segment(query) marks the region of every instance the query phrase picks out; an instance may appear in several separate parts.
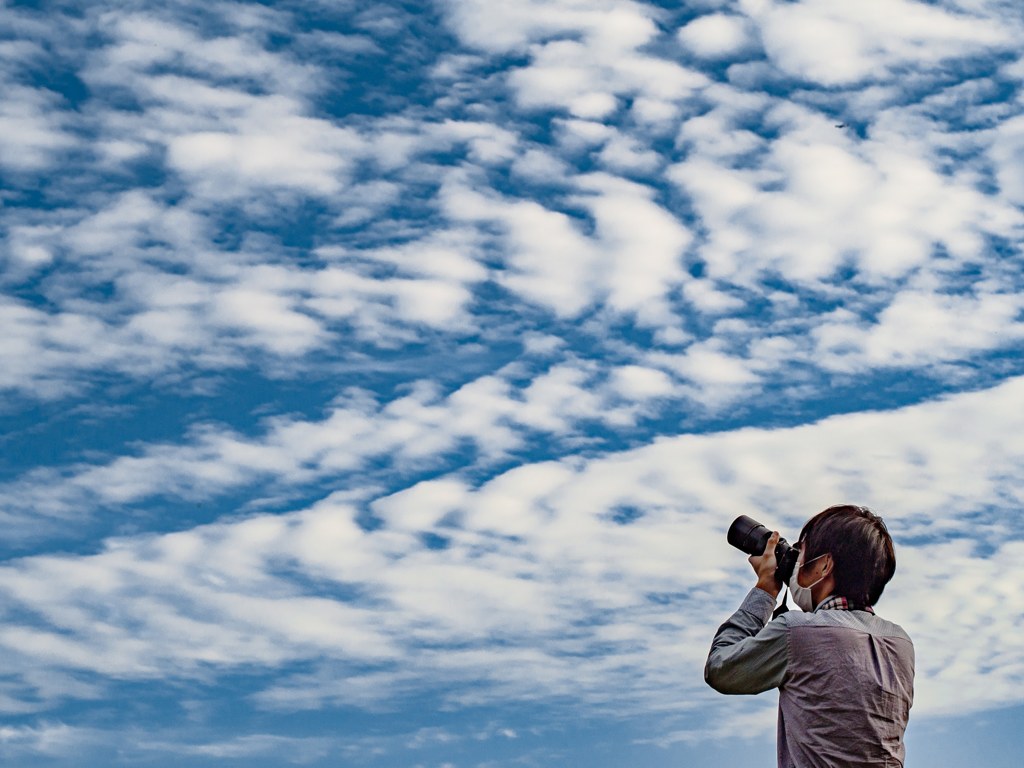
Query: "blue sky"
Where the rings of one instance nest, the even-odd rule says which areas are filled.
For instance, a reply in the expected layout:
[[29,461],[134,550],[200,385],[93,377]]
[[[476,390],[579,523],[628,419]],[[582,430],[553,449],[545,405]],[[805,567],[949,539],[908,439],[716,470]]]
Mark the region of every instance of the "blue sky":
[[1024,261],[1024,16],[1016,0],[700,0],[683,3],[577,0],[393,2],[16,2],[0,0],[0,453],[0,520],[0,755],[6,765],[493,767],[774,765],[774,696],[721,697],[702,684],[702,664],[714,630],[752,584],[749,567],[723,536],[736,514],[751,514],[793,538],[806,517],[835,502],[865,503],[884,515],[897,542],[899,568],[878,609],[914,636],[919,660],[907,766],[1015,765],[1022,745],[1024,501]]

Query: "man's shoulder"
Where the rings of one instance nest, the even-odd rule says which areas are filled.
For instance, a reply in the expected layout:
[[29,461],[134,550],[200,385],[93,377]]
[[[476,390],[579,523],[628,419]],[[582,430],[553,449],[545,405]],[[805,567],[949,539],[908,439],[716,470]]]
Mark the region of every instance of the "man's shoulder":
[[876,636],[900,639],[913,643],[907,632],[898,624],[866,611],[822,610],[815,612],[790,612],[786,614],[788,627],[794,629],[820,627],[845,628],[855,631],[862,631]]

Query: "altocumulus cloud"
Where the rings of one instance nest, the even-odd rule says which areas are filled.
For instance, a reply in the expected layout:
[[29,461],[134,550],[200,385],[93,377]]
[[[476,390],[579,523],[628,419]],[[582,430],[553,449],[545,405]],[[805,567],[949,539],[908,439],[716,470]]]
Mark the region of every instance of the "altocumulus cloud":
[[598,764],[580,719],[617,735],[622,764],[714,764],[739,730],[765,742],[773,728],[770,701],[724,701],[706,689],[700,676],[708,638],[747,584],[746,564],[721,536],[736,513],[760,515],[792,536],[810,513],[842,499],[872,505],[885,515],[899,544],[899,572],[880,608],[916,637],[919,661],[915,723],[1020,705],[1022,426],[1024,118],[1019,8],[999,0],[694,2],[679,8],[630,0],[396,3],[68,3],[7,3],[0,19],[0,146],[2,467],[0,514],[8,532],[1,572],[0,755],[27,763],[281,764]]
[[[901,578],[886,601],[916,633],[921,649],[922,712],[1011,702],[1018,680],[1015,666],[991,665],[992,659],[1013,656],[1012,627],[992,620],[992,602],[1016,603],[1016,584],[1006,583],[986,600],[967,599],[1020,555],[1021,543],[1010,539],[1020,487],[1012,472],[1024,453],[1019,418],[1005,417],[1022,395],[1019,378],[987,392],[962,395],[897,411],[838,416],[800,427],[666,438],[629,451],[521,465],[479,485],[452,477],[425,481],[393,494],[354,503],[341,491],[303,511],[208,524],[182,532],[108,540],[102,552],[86,556],[35,556],[8,562],[1,579],[8,602],[40,617],[39,626],[5,626],[0,636],[9,653],[8,675],[46,664],[77,671],[158,679],[207,675],[205,663],[282,665],[286,660],[332,658],[329,675],[280,680],[256,698],[267,706],[313,706],[323,698],[388,697],[387,686],[361,687],[363,675],[395,677],[406,686],[426,686],[443,676],[456,700],[555,696],[570,689],[595,704],[682,709],[695,698],[706,698],[699,673],[703,642],[720,601],[737,599],[738,584],[719,531],[735,509],[764,508],[792,528],[802,522],[800,510],[820,506],[831,497],[875,499],[883,485],[895,534],[920,543],[903,547]],[[949,643],[949,627],[934,626],[955,610],[964,642]],[[372,529],[359,524],[361,502],[379,521]],[[971,669],[972,687],[949,676],[957,668]],[[960,443],[947,445],[940,436],[958,427]],[[687,551],[685,586],[680,571],[681,551]],[[640,510],[638,518],[620,516],[622,509]],[[921,591],[938,592],[922,604]]]

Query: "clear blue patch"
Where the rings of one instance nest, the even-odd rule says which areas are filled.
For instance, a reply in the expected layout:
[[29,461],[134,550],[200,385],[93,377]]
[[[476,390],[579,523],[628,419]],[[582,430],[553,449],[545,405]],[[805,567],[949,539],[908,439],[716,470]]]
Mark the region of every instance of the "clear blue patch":
[[633,506],[625,505],[613,508],[609,513],[609,519],[616,524],[625,526],[635,522],[644,516],[646,510]]
[[448,549],[451,543],[449,538],[430,532],[420,534],[419,538],[422,544],[426,549],[436,551],[442,551]]

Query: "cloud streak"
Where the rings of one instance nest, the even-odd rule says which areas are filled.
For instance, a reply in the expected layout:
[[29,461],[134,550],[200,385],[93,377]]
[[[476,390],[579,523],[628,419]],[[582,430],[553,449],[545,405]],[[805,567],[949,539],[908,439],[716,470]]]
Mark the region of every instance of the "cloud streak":
[[[571,698],[598,709],[686,711],[695,698],[716,707],[695,671],[718,616],[738,595],[742,558],[730,557],[722,533],[733,515],[746,511],[793,531],[806,513],[840,497],[864,500],[885,513],[899,545],[900,578],[887,591],[884,609],[918,639],[921,714],[980,709],[1013,701],[1019,675],[1011,626],[993,619],[990,601],[1015,600],[1014,561],[1022,544],[1012,534],[1021,487],[1014,471],[1024,452],[1013,410],[1023,384],[1016,379],[992,390],[893,412],[842,416],[803,427],[680,437],[590,459],[526,464],[478,485],[453,477],[427,481],[368,503],[379,523],[367,529],[358,508],[339,493],[303,511],[212,524],[177,533],[110,540],[102,552],[85,557],[37,556],[7,563],[1,581],[7,611],[30,611],[42,622],[36,627],[8,624],[0,633],[10,674],[31,690],[33,671],[54,668],[76,675],[135,679],[204,678],[255,664],[269,669],[300,660],[326,659],[315,674],[286,676],[255,695],[258,705],[292,710],[343,702],[374,707],[408,690],[433,690],[455,703]],[[969,597],[993,580],[1003,585],[985,601]],[[962,643],[949,643],[948,618],[955,612]],[[952,429],[959,431],[956,447],[940,439]],[[969,689],[958,683],[965,674],[979,682]]]

